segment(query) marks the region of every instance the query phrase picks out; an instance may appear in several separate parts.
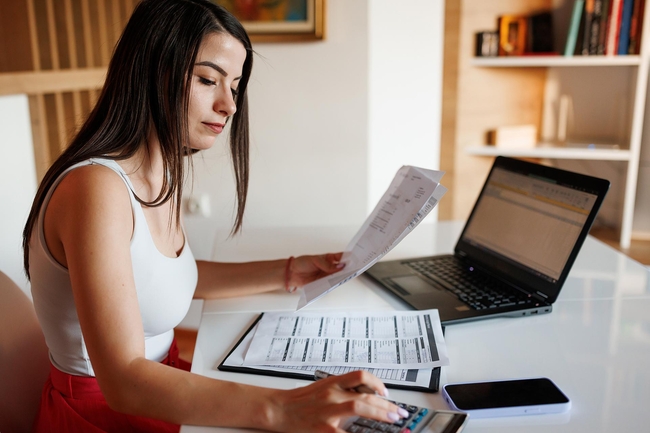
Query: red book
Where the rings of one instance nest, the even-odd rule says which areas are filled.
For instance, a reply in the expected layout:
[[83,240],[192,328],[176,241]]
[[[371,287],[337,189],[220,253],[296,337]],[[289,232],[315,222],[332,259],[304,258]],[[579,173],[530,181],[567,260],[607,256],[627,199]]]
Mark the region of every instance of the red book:
[[645,0],[635,0],[634,8],[631,20],[630,33],[630,38],[628,50],[628,54],[639,54],[640,52],[641,31],[642,21],[643,21],[644,7]]
[[622,0],[612,0],[612,5],[609,23],[608,26],[607,42],[605,54],[610,55],[615,55],[617,51],[618,46],[618,42],[620,23],[622,15],[622,8],[624,1]]

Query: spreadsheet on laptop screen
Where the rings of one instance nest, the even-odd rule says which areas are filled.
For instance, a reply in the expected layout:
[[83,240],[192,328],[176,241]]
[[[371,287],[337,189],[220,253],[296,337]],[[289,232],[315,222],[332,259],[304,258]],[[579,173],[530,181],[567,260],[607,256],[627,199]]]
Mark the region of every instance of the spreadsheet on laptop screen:
[[556,281],[560,276],[583,227],[597,199],[597,195],[567,187],[545,179],[516,173],[500,168],[495,168],[492,173],[474,211],[463,236],[463,240],[479,248],[494,252],[547,277],[548,281]]

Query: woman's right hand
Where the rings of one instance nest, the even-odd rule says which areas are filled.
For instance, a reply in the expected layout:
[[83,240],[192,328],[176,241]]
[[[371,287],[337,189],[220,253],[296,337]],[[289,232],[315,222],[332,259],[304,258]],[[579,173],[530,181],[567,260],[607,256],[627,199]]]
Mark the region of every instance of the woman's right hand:
[[[341,427],[348,418],[354,416],[360,416],[385,422],[392,423],[409,415],[406,411],[377,395],[387,396],[388,393],[384,385],[377,377],[365,371],[360,370],[337,376],[332,376],[318,381],[308,386],[279,392],[278,398],[273,400],[276,405],[270,416],[271,429],[275,431],[292,432],[343,432]],[[376,391],[378,395],[366,394],[355,392],[354,388],[361,385],[365,385]]]

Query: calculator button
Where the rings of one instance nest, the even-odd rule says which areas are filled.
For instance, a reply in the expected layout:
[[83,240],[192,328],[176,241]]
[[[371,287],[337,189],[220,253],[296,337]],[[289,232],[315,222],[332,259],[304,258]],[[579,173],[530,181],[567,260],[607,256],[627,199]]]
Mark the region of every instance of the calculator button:
[[355,423],[355,424],[366,427],[371,428],[371,429],[376,427],[375,426],[379,424],[379,422],[371,419],[363,418],[359,418]]
[[407,411],[411,413],[415,413],[417,412],[419,408],[417,406],[409,405],[406,408]]

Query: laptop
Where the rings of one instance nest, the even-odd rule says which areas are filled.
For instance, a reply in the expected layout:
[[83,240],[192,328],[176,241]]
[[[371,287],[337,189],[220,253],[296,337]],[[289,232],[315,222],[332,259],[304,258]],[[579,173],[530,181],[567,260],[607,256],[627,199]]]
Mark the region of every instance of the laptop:
[[550,313],[571,268],[602,203],[610,184],[607,180],[505,157],[497,157],[455,247],[453,254],[378,262],[364,273],[415,309],[438,309],[442,324],[452,324],[495,317]]

